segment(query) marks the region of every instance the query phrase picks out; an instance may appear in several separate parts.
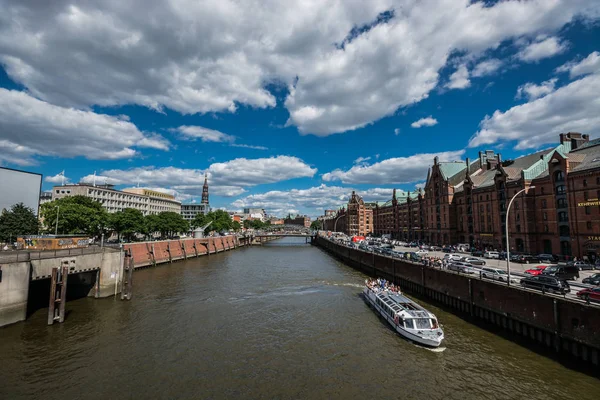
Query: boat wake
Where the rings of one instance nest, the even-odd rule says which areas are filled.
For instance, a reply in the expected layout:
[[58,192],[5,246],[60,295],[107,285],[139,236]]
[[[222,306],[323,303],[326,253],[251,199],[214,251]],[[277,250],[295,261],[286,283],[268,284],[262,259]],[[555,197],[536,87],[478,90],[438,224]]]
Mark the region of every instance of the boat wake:
[[363,288],[364,286],[364,284],[354,283],[338,283],[334,282],[320,281],[321,284],[328,286],[337,286],[350,287]]

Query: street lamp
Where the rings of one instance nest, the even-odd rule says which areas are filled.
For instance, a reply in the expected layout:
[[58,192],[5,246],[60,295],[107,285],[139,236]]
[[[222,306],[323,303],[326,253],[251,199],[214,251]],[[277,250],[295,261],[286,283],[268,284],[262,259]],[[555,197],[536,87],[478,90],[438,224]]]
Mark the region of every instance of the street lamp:
[[55,238],[57,235],[58,226],[58,222],[59,216],[60,206],[57,206],[57,214],[55,226]]
[[509,232],[508,228],[509,218],[509,213],[512,203],[516,197],[528,189],[532,189],[536,186],[529,186],[529,188],[522,189],[513,196],[510,201],[507,208],[505,224],[506,244],[506,251],[507,271],[508,277],[507,281],[509,287],[510,285],[510,261],[509,238]]
[[334,224],[334,230],[332,231],[337,232],[336,228],[337,224],[337,222],[339,219],[340,218],[346,214],[342,214],[340,215],[335,219]]

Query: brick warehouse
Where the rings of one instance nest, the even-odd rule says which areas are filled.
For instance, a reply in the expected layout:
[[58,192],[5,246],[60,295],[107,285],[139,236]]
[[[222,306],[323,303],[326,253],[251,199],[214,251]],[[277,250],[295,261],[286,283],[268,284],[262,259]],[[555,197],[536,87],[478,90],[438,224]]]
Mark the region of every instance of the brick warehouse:
[[350,219],[361,218],[354,210],[359,207],[372,210],[372,229],[365,225],[360,231],[378,234],[390,234],[395,238],[406,240],[422,240],[431,244],[443,245],[465,243],[481,249],[505,250],[505,218],[509,201],[518,191],[525,189],[524,193],[515,198],[510,210],[509,231],[511,251],[527,253],[548,253],[594,260],[600,255],[600,139],[590,141],[588,135],[573,132],[559,135],[559,144],[554,147],[512,160],[504,160],[492,151],[479,152],[478,158],[445,163],[434,158],[424,189],[412,192],[394,190],[392,199],[386,202],[365,203],[354,192],[347,209],[340,209],[336,215],[326,220],[325,229],[333,230],[334,220],[339,217],[336,230],[353,234],[357,229],[348,230]]

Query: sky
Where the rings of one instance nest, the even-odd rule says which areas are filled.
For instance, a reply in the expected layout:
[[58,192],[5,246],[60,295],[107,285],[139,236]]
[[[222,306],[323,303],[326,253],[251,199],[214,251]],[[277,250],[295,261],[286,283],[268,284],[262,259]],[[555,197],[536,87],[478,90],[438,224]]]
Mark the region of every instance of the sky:
[[0,0],[0,151],[0,165],[44,174],[44,191],[62,182],[61,170],[68,182],[106,182],[121,188],[139,186],[170,192],[184,203],[200,202],[205,172],[209,177],[211,207],[232,210],[258,206],[275,216],[300,213],[315,217],[344,204],[354,189],[368,201],[389,201],[393,187],[409,191],[422,186],[435,156],[442,161],[463,160],[485,150],[499,151],[506,160],[556,145],[560,132],[579,132],[600,137],[600,1],[592,0],[469,1],[465,0],[356,0],[283,2],[275,0],[133,0],[125,2],[111,0],[51,1]]

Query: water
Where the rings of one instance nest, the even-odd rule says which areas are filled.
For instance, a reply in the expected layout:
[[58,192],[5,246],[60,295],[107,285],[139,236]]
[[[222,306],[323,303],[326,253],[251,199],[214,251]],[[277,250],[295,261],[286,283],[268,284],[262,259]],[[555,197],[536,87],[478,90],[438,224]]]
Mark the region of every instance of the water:
[[63,325],[46,326],[46,310],[39,310],[26,322],[0,329],[0,399],[121,399],[276,398],[343,399],[366,398],[437,399],[598,399],[600,380],[568,369],[557,363],[468,323],[431,305],[420,302],[439,317],[446,334],[445,350],[435,352],[411,344],[392,331],[368,308],[359,295],[365,276],[340,263],[318,249],[307,245],[281,246],[299,240],[291,238],[262,247],[248,248],[139,271],[134,274],[134,297],[132,301],[82,299],[67,303],[68,318]]

